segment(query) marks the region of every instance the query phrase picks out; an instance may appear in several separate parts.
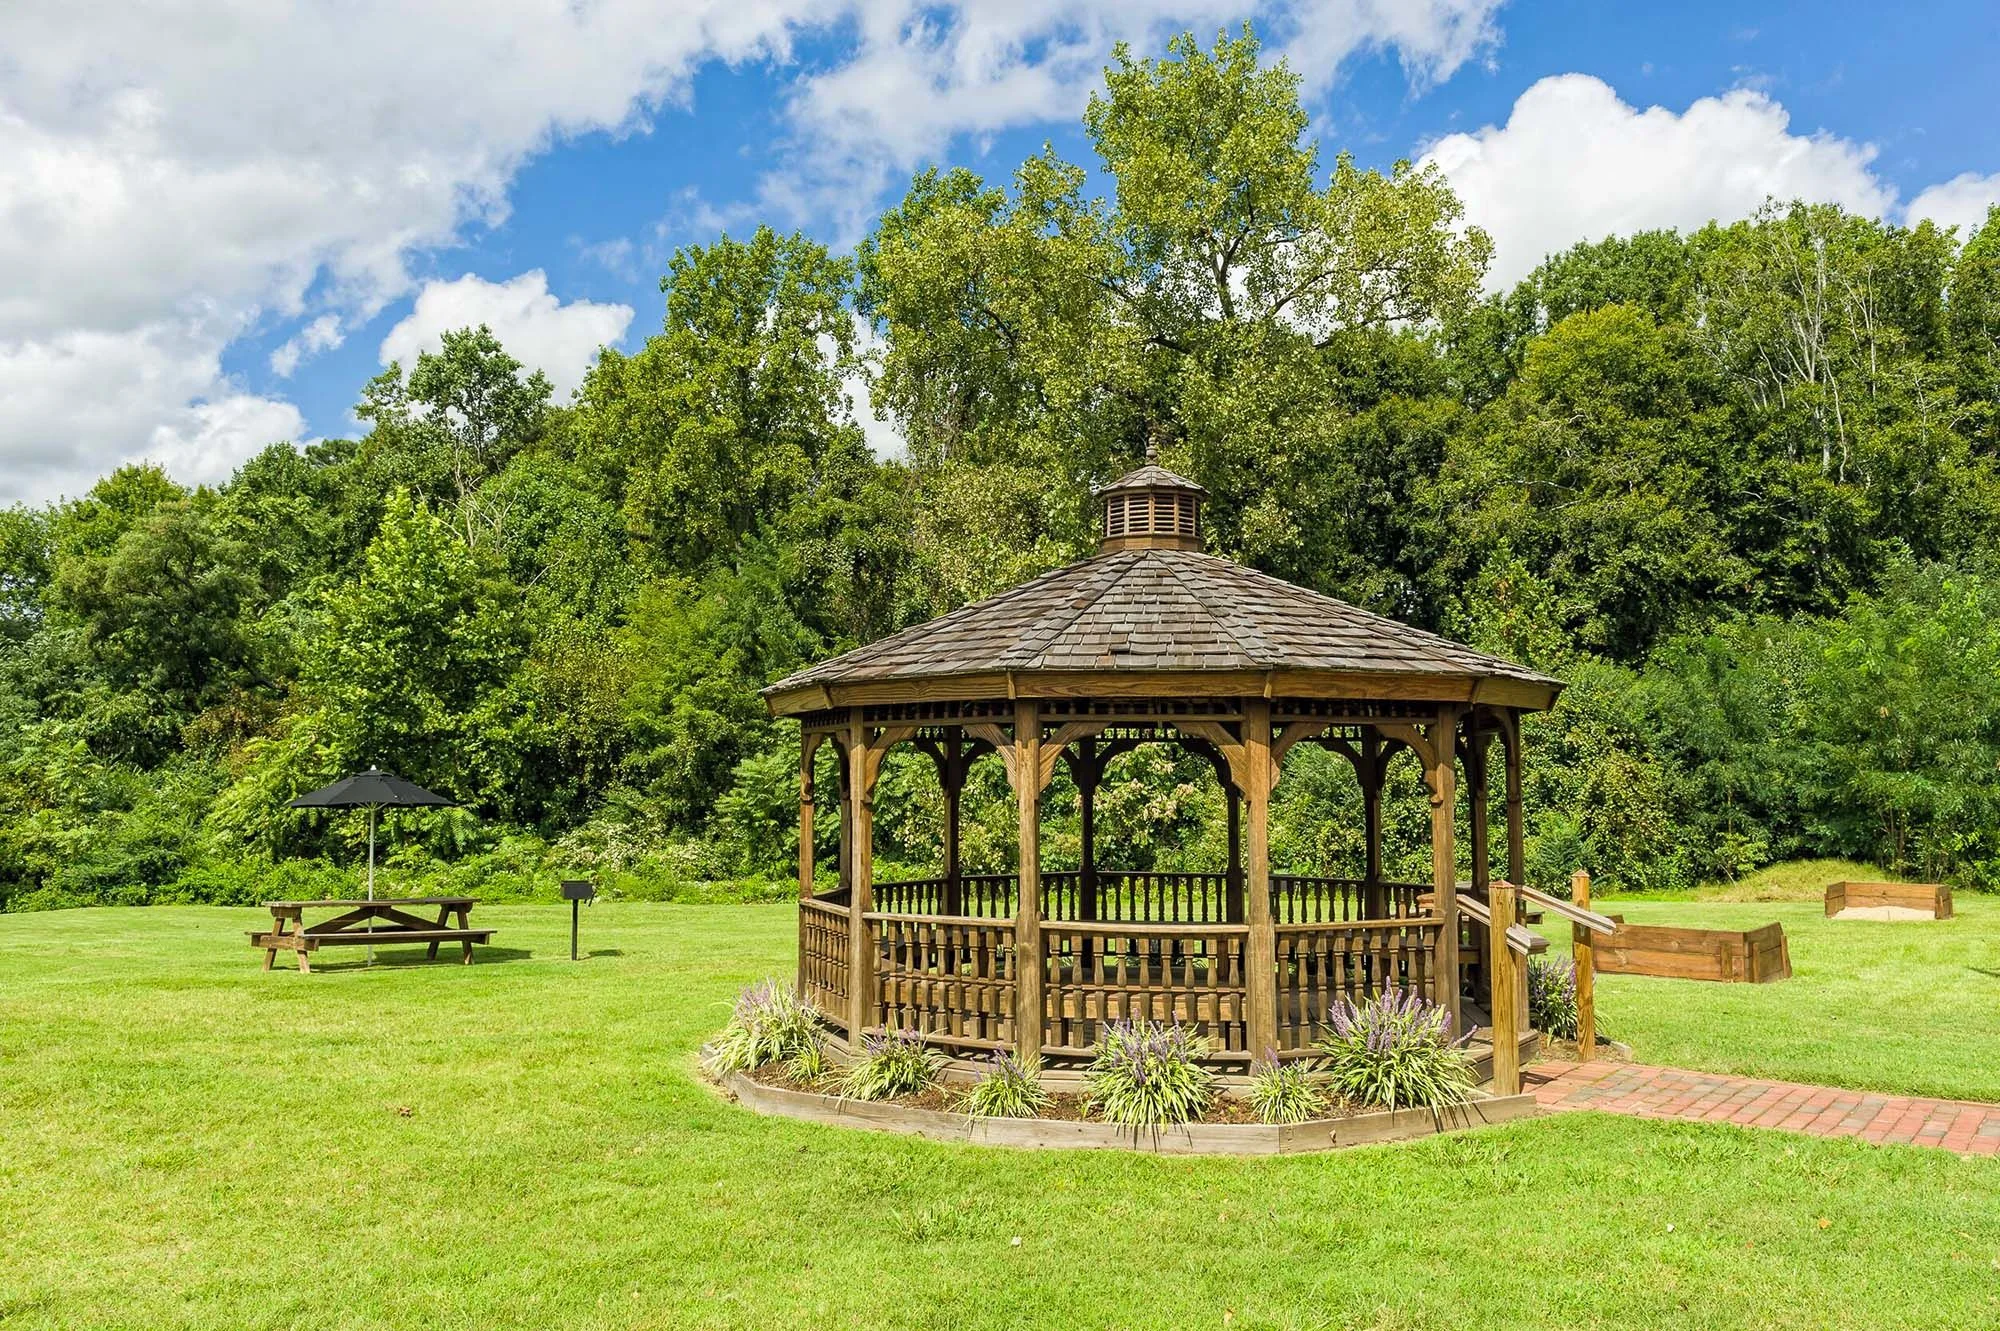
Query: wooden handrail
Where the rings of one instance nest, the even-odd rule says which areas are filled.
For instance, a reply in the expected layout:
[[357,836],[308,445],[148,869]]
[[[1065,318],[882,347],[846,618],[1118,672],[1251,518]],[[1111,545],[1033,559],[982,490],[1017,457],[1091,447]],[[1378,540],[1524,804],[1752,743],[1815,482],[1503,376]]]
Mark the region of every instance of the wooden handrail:
[[[1519,924],[1512,924],[1504,931],[1510,949],[1523,955],[1545,952],[1548,946],[1547,940]],[[1491,916],[1487,903],[1475,897],[1467,895],[1456,898],[1460,911],[1464,916],[1485,927],[1491,928]]]
[[1523,898],[1592,932],[1607,936],[1614,934],[1617,924],[1606,916],[1532,888],[1523,886],[1517,889]]
[[1011,917],[991,916],[955,916],[892,912],[872,912],[864,912],[863,919],[868,922],[927,924],[988,929],[1011,933],[1015,923]]
[[1434,914],[1385,919],[1323,922],[1283,922],[1273,925],[1277,934],[1335,931],[1395,930],[1417,928],[1436,928],[1442,926],[1442,917]]
[[1082,934],[1119,937],[1156,938],[1164,940],[1248,936],[1248,925],[1217,923],[1130,922],[1130,923],[1063,921],[1044,921],[1043,933]]

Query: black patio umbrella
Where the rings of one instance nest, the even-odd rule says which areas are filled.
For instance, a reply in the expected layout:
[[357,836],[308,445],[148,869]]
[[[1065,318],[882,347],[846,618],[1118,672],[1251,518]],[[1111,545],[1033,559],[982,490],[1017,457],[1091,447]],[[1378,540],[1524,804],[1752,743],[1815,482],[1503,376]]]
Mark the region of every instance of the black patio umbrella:
[[374,900],[375,842],[376,817],[382,808],[409,807],[457,807],[454,801],[425,789],[403,778],[371,766],[368,770],[292,800],[288,807],[301,808],[369,809],[367,897]]

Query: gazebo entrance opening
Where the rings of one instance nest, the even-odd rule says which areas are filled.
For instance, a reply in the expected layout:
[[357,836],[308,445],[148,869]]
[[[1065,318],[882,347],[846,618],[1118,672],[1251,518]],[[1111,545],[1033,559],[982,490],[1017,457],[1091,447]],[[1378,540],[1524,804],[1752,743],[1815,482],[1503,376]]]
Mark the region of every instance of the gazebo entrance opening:
[[[1206,1035],[1220,1067],[1306,1055],[1336,1001],[1413,988],[1450,1007],[1458,1023],[1498,1011],[1502,1031],[1519,1026],[1524,994],[1489,995],[1484,986],[1489,848],[1488,752],[1501,745],[1508,879],[1523,875],[1519,713],[1550,705],[1559,682],[1200,552],[1198,487],[1150,464],[1106,489],[1106,533],[1100,555],[803,672],[766,691],[772,710],[801,721],[800,986],[850,1040],[875,1029],[910,1029],[964,1055],[1007,1048],[1061,1062],[1089,1058],[1104,1022],[1141,1017],[1178,1021]],[[1227,799],[1227,861],[1203,872],[1143,872],[1097,859],[1094,802],[1109,761],[1139,744],[1175,744],[1211,763]],[[1359,879],[1272,872],[1269,808],[1288,750],[1320,745],[1351,763],[1361,786],[1366,863]],[[886,754],[907,744],[934,762],[947,806],[939,875],[878,882],[873,869],[873,796]],[[1018,814],[1018,864],[1011,874],[961,871],[959,802],[970,764],[989,754],[1003,762]],[[1382,791],[1391,757],[1412,753],[1430,794],[1432,871],[1426,882],[1391,882],[1382,871]],[[1041,805],[1059,763],[1067,766],[1078,792],[1082,852],[1077,870],[1042,869]],[[818,882],[813,850],[814,758],[828,744],[838,756],[838,881]],[[1468,869],[1461,883],[1459,792],[1464,783]]]

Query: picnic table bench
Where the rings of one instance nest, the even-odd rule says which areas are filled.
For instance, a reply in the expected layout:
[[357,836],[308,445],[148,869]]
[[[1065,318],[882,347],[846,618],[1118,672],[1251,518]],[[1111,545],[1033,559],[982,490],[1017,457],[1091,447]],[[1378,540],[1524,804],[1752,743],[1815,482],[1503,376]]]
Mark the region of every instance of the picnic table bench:
[[[427,943],[427,958],[436,959],[440,943],[456,941],[463,945],[462,964],[472,963],[474,943],[489,943],[494,929],[469,927],[469,912],[478,899],[463,897],[421,897],[415,898],[337,899],[268,902],[274,920],[270,930],[249,930],[251,945],[265,950],[264,969],[270,971],[279,951],[294,951],[300,972],[310,973],[309,954],[324,946]],[[306,911],[333,910],[340,912],[333,918],[307,927]],[[436,920],[425,919],[411,910],[436,907]]]

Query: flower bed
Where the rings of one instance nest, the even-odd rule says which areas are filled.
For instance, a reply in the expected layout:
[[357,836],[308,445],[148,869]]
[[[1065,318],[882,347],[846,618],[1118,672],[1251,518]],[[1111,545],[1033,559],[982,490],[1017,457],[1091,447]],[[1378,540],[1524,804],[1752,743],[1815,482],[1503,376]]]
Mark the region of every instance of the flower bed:
[[795,1086],[774,1066],[755,1075],[738,1072],[726,1075],[720,1085],[744,1106],[757,1112],[843,1126],[913,1134],[936,1140],[1022,1148],[1127,1149],[1163,1154],[1275,1155],[1397,1141],[1528,1117],[1539,1111],[1532,1096],[1491,1097],[1478,1093],[1468,1103],[1436,1111],[1417,1109],[1359,1112],[1282,1125],[1258,1123],[1249,1105],[1234,1095],[1221,1096],[1202,1121],[1143,1132],[1084,1116],[1081,1096],[1057,1095],[1045,1115],[1033,1118],[975,1118],[950,1108],[952,1095],[938,1087],[910,1097],[862,1102]]

